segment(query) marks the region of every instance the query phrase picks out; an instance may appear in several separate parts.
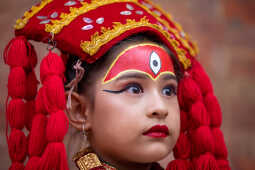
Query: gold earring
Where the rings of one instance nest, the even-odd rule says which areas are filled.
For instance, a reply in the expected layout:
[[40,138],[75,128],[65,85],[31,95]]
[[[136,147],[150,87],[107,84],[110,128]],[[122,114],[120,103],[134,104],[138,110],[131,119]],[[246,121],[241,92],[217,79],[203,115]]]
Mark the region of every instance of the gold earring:
[[85,149],[77,153],[73,156],[73,160],[78,168],[81,170],[90,170],[90,169],[98,167],[103,166],[100,161],[96,154],[91,152],[89,149],[90,148],[85,148]]

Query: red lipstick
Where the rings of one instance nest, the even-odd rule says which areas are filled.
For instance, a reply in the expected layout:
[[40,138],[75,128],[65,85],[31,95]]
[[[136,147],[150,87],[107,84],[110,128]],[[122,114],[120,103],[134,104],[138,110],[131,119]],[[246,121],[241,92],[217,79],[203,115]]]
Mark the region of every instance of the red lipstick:
[[160,138],[167,137],[169,134],[169,130],[167,126],[165,125],[156,125],[150,128],[150,129],[143,133],[143,135],[152,137],[156,138]]

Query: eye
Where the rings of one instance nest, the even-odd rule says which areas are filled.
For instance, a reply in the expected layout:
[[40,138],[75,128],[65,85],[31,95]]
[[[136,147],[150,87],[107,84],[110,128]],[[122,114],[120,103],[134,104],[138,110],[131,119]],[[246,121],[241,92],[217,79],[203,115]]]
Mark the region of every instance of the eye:
[[136,94],[143,93],[143,89],[142,88],[139,84],[135,83],[133,83],[128,85],[124,88],[126,92]]
[[115,94],[119,94],[125,92],[126,92],[130,93],[135,94],[143,93],[143,89],[142,88],[139,84],[135,83],[130,84],[126,85],[123,89],[117,91],[111,90],[104,90],[102,91]]
[[164,87],[162,91],[162,94],[166,96],[172,96],[177,94],[176,90],[177,88],[173,85],[169,85],[165,87]]

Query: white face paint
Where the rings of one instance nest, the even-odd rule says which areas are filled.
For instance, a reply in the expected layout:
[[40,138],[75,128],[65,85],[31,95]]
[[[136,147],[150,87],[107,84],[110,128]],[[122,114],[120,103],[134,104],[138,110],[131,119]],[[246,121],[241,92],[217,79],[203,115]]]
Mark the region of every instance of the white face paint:
[[153,73],[156,75],[158,74],[161,68],[161,60],[159,56],[156,52],[153,51],[151,54],[150,59],[150,67]]

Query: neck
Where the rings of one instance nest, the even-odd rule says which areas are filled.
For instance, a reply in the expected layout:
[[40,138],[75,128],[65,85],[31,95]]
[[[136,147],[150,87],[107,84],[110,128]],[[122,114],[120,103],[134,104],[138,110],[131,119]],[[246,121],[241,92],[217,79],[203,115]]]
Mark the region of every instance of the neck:
[[150,170],[151,168],[151,163],[142,164],[140,163],[124,162],[119,161],[117,162],[111,161],[107,161],[107,165],[108,163],[111,167],[112,166],[118,170],[128,170],[132,169],[133,170]]
[[97,153],[97,156],[98,154],[100,160],[105,163],[117,169],[118,170],[131,170],[129,169],[136,170],[150,170],[151,168],[151,163],[140,163],[119,161],[118,159],[118,161],[108,158],[104,157],[101,155]]

